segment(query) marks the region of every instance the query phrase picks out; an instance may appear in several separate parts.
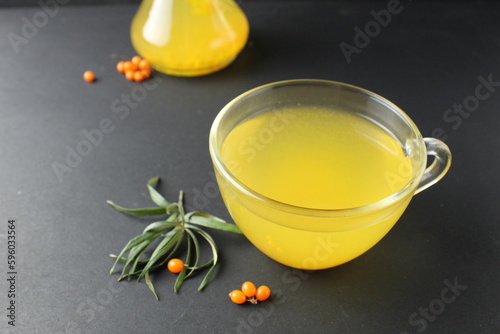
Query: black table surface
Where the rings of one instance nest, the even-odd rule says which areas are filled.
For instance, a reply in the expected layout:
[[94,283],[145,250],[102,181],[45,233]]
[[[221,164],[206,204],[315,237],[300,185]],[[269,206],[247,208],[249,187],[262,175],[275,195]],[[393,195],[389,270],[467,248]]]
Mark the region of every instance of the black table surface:
[[[0,180],[1,302],[0,333],[454,333],[500,333],[500,224],[499,186],[500,141],[499,126],[500,98],[500,2],[481,2],[393,1],[322,1],[239,1],[251,24],[249,43],[233,64],[221,71],[204,77],[182,78],[156,74],[146,85],[128,82],[115,69],[117,57],[135,55],[128,32],[137,5],[81,6],[57,5],[55,13],[43,15],[44,7],[0,8]],[[381,242],[359,258],[335,268],[313,272],[292,269],[268,259],[242,236],[213,231],[222,258],[212,281],[203,292],[196,291],[203,274],[186,281],[177,295],[173,291],[174,276],[164,270],[151,275],[161,300],[156,301],[144,282],[116,282],[117,275],[108,275],[113,261],[108,254],[117,252],[151,220],[121,215],[106,204],[106,199],[130,207],[151,206],[145,184],[151,176],[162,176],[160,191],[172,201],[183,188],[187,205],[231,220],[214,185],[212,165],[208,151],[208,133],[214,117],[227,102],[244,91],[269,82],[300,78],[326,79],[345,82],[374,91],[399,105],[415,122],[423,135],[443,139],[454,153],[451,171],[436,185],[416,196],[398,223]],[[246,280],[268,285],[276,292],[271,300],[257,305],[237,306],[226,295]],[[397,9],[383,26],[375,22],[375,14],[394,5]],[[86,133],[105,128],[101,138],[85,148]],[[82,81],[82,72],[91,69],[99,78],[93,85]],[[67,164],[69,152],[78,149],[85,154]],[[14,248],[15,267],[8,268],[9,248]],[[368,40],[355,35],[370,28]],[[14,243],[8,237],[12,229],[16,231]]]

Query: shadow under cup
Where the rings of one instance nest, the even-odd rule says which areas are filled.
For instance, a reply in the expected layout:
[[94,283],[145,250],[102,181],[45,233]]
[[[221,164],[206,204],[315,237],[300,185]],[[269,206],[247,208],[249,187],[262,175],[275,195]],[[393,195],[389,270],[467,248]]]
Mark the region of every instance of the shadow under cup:
[[[370,249],[391,229],[402,214],[413,196],[440,180],[451,166],[451,155],[447,146],[435,138],[423,138],[415,125],[407,115],[395,105],[382,97],[358,87],[332,81],[318,80],[290,80],[265,85],[251,90],[239,96],[227,104],[216,117],[212,126],[209,140],[210,152],[221,194],[231,216],[247,238],[266,255],[287,266],[309,270],[329,268],[350,261]],[[373,203],[353,208],[337,209],[316,209],[287,204],[262,195],[241,182],[228,168],[229,161],[224,161],[221,155],[221,149],[227,136],[238,124],[259,113],[298,105],[306,107],[348,111],[371,121],[396,139],[412,166],[411,176],[406,184],[387,197]],[[432,162],[427,168],[427,155],[435,156]]]

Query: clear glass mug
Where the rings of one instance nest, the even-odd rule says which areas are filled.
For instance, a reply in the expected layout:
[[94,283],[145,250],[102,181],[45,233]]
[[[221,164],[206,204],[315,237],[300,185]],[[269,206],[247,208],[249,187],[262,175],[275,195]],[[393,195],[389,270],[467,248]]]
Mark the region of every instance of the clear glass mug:
[[[231,101],[222,109],[214,121],[209,135],[209,147],[219,188],[229,213],[245,235],[257,248],[276,261],[288,266],[310,270],[330,268],[354,259],[368,250],[387,234],[401,216],[413,196],[439,181],[447,172],[451,163],[451,153],[445,143],[433,138],[423,138],[413,121],[397,106],[383,97],[361,88],[342,83],[323,80],[287,80],[258,87],[242,94]],[[265,196],[244,184],[229,169],[230,161],[224,161],[220,151],[228,134],[243,121],[254,115],[287,105],[292,106],[298,104],[311,107],[320,106],[334,109],[340,106],[344,109],[357,114],[375,123],[397,140],[411,164],[411,176],[408,182],[383,199],[359,207],[328,209],[318,209],[288,204]],[[427,155],[435,157],[428,167]]]

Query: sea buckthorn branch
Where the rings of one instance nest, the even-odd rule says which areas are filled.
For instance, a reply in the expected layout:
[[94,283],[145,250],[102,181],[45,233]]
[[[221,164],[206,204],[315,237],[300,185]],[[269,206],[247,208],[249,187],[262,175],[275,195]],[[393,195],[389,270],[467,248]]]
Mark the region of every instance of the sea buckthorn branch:
[[[110,254],[115,260],[109,274],[114,272],[115,268],[120,261],[124,264],[118,281],[135,277],[139,280],[143,279],[158,300],[158,296],[148,274],[153,271],[165,265],[175,254],[183,242],[187,242],[187,252],[183,266],[180,270],[174,285],[174,292],[178,291],[185,280],[193,275],[198,271],[208,268],[209,269],[197,290],[203,290],[210,280],[218,262],[218,250],[214,239],[202,227],[242,234],[238,227],[206,212],[196,211],[185,213],[183,205],[183,193],[181,189],[178,202],[168,202],[153,186],[159,182],[159,177],[154,177],[148,181],[147,186],[151,200],[158,206],[134,209],[126,208],[109,201],[106,202],[114,207],[117,211],[134,216],[147,216],[168,215],[167,219],[151,223],[144,229],[142,233],[131,239],[125,246],[118,255]],[[198,266],[201,256],[199,237],[209,244],[212,251],[212,258],[203,265]],[[151,243],[160,240],[156,247],[151,251]],[[146,253],[151,253],[148,258]]]

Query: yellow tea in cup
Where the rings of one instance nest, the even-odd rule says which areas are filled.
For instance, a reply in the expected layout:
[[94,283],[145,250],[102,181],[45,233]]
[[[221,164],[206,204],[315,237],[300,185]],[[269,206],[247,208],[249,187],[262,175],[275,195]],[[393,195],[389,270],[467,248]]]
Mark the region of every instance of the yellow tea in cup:
[[[434,139],[423,140],[411,120],[397,108],[371,93],[349,85],[319,80],[290,80],[261,87],[242,95],[228,104],[215,121],[211,131],[210,148],[221,193],[232,217],[248,239],[264,253],[281,263],[303,269],[321,269],[339,265],[360,255],[377,243],[399,219],[415,192],[423,190],[441,178],[449,167],[450,159],[446,145]],[[433,165],[426,168],[426,153],[437,156]]]
[[354,113],[350,113],[340,110],[306,106],[280,108],[255,115],[239,124],[229,133],[224,142],[221,151],[222,160],[229,162],[229,171],[248,187],[273,200],[296,206],[318,209],[335,209],[352,208],[372,203],[389,196],[411,179],[411,162],[396,139],[378,125]]

